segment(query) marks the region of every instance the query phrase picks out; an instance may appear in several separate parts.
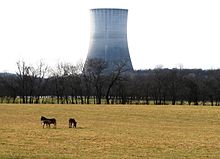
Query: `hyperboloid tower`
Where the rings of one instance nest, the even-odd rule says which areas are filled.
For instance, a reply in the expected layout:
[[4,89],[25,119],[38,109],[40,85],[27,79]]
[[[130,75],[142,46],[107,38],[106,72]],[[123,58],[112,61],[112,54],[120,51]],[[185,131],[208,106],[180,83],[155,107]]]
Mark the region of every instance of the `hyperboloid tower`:
[[128,11],[129,10],[125,9],[105,8],[102,8],[98,9],[91,9],[90,12],[90,23],[91,27],[90,40],[90,44],[88,53],[86,61],[90,60],[91,59],[99,59],[103,60],[107,63],[107,67],[110,71],[114,69],[115,65],[122,62],[126,63],[126,67],[127,69],[132,71],[133,69],[129,53],[127,38],[127,21]]

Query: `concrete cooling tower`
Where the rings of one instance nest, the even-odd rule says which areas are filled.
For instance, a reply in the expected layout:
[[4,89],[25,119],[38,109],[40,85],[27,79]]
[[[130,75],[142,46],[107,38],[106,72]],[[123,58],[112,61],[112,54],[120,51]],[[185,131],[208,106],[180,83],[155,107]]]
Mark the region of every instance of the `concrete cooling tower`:
[[128,45],[127,40],[127,22],[128,10],[126,9],[109,9],[103,8],[105,9],[91,9],[90,12],[91,23],[90,44],[89,49],[86,62],[87,61],[91,59],[100,59],[104,60],[107,64],[108,65],[108,69],[113,70],[116,64],[120,62],[126,62],[126,66],[128,70],[133,70],[133,69],[129,53]]

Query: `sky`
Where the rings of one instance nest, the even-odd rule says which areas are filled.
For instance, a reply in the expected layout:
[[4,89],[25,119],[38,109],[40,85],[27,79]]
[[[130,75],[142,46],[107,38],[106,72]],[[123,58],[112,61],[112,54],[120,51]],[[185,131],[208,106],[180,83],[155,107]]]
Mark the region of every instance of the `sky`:
[[90,22],[89,9],[94,8],[119,8],[128,9],[128,40],[129,50],[133,66],[135,70],[142,69],[153,69],[159,66],[165,68],[177,68],[179,67],[188,68],[216,69],[220,68],[220,1],[218,0],[0,0],[0,72],[17,72],[16,62],[21,61],[34,66],[43,61],[50,66],[54,67],[59,63],[69,63],[75,65],[85,60],[88,52],[90,31]]

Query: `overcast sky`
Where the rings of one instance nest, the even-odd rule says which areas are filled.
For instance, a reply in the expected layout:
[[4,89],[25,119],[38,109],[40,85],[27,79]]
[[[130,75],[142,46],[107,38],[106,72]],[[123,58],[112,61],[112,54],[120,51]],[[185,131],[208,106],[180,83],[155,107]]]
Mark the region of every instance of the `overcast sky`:
[[88,51],[90,30],[89,8],[122,8],[129,9],[128,18],[128,41],[130,54],[134,69],[145,69],[154,68],[160,64],[165,68],[173,68],[181,65],[185,68],[192,68],[213,69],[220,68],[220,0],[0,0],[0,72],[5,71],[13,72],[17,71],[16,62],[23,59],[26,63],[34,65],[42,60],[50,66],[54,66],[59,62],[66,62],[74,64],[85,60]]

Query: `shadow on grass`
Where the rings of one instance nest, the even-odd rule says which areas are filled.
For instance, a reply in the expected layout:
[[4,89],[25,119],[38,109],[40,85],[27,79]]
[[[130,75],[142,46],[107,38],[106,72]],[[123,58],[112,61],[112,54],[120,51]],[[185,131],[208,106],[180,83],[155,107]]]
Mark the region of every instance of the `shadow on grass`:
[[54,127],[50,128],[49,127],[45,128],[41,128],[44,130],[58,130],[71,129],[75,130],[80,129],[78,130],[87,129],[87,127],[78,127],[74,128],[76,127],[72,128],[67,127],[65,128],[61,127],[53,128]]

